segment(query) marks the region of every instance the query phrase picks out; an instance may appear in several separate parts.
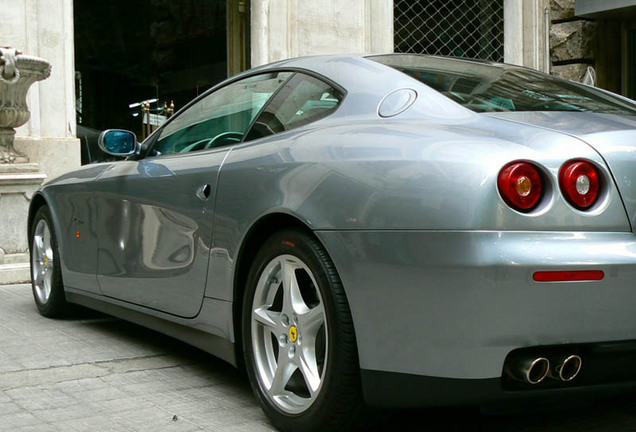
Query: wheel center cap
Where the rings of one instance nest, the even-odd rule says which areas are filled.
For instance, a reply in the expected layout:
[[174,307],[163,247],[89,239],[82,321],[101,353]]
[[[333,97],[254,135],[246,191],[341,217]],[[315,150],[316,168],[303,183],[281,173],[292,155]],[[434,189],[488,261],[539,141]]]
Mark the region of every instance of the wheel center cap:
[[297,341],[298,337],[298,330],[296,326],[292,325],[289,330],[289,334],[290,340],[294,343]]

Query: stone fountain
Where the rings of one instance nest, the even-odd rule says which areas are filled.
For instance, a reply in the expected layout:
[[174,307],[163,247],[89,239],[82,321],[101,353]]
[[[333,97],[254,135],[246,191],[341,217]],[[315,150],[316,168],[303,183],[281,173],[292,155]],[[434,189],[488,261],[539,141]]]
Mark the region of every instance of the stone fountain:
[[0,284],[10,282],[27,281],[29,277],[28,266],[28,246],[26,221],[30,199],[47,175],[40,173],[38,164],[30,162],[27,156],[16,150],[14,146],[15,128],[24,125],[31,117],[26,101],[27,91],[34,82],[49,78],[51,71],[51,65],[43,59],[24,55],[15,49],[7,47],[0,47]]

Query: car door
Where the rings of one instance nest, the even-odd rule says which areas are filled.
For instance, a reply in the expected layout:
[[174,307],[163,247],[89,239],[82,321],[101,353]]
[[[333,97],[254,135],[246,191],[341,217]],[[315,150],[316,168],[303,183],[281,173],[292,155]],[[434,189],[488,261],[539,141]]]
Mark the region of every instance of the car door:
[[218,171],[233,144],[241,141],[249,126],[267,100],[290,74],[286,73],[270,73],[255,76],[229,84],[201,98],[175,117],[160,130],[157,138],[143,159],[116,163],[95,182],[95,198],[99,214],[98,218],[99,234],[97,264],[98,282],[103,294],[121,300],[183,317],[193,317],[197,315],[203,300],[207,275]]

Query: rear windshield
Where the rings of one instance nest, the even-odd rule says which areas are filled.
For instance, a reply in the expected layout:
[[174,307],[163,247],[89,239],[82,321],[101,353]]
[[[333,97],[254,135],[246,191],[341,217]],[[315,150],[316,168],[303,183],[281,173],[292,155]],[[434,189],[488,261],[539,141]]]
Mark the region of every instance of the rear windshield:
[[620,98],[588,86],[561,79],[529,69],[506,65],[493,65],[485,63],[448,58],[413,55],[386,55],[367,58],[394,68],[422,82],[467,108],[477,112],[518,111],[572,111],[630,115],[636,115],[636,105]]

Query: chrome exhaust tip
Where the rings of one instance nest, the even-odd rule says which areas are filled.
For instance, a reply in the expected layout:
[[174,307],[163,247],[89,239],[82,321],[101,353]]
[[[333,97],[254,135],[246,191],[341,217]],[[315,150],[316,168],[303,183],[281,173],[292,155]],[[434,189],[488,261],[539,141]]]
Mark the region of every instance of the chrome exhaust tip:
[[537,357],[539,358],[521,359],[511,364],[508,370],[508,374],[514,378],[532,385],[540,384],[548,375],[550,371],[550,363],[548,359],[543,357]]
[[557,365],[555,369],[556,375],[561,381],[568,382],[574,379],[579,373],[581,369],[582,365],[582,359],[577,355],[570,355]]
[[530,364],[529,367],[525,373],[525,380],[530,384],[537,384],[544,380],[547,376],[549,372],[550,368],[550,364],[549,360],[543,357],[534,359]]

